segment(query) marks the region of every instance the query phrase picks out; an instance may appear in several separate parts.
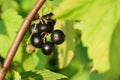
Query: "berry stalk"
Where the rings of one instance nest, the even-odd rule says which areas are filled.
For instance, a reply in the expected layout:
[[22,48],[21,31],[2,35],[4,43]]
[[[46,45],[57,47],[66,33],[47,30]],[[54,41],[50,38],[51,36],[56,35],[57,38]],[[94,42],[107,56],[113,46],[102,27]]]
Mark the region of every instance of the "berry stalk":
[[15,38],[7,54],[6,58],[4,62],[3,67],[0,73],[0,80],[4,80],[4,78],[10,65],[12,61],[19,46],[28,28],[31,22],[35,15],[36,13],[37,15],[38,10],[39,10],[46,0],[37,0],[37,2],[33,8],[27,16],[23,22],[20,28],[18,33]]

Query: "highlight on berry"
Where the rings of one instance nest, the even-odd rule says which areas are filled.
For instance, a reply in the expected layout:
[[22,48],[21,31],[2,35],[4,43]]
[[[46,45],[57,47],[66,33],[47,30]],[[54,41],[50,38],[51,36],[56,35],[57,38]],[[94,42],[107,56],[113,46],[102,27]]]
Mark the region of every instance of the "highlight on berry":
[[[42,54],[49,55],[50,55],[54,53],[55,49],[55,45],[58,45],[63,43],[65,39],[65,35],[64,32],[58,29],[54,30],[54,25],[55,27],[56,20],[52,19],[52,17],[54,14],[50,12],[51,13],[49,13],[45,15],[40,16],[39,14],[36,14],[35,17],[34,17],[32,22],[28,29],[29,33],[30,34],[28,39],[27,42],[28,43],[30,41],[29,45],[27,43],[26,51],[28,53],[33,53],[35,50],[35,48],[42,49],[40,50],[44,53]],[[48,35],[50,35],[50,40],[47,40]]]

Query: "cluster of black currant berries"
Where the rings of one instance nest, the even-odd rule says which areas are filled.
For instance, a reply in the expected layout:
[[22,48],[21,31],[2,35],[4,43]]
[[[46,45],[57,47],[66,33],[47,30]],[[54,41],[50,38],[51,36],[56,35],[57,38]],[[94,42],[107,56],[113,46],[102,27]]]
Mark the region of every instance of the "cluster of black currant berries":
[[[33,21],[35,21],[30,25],[29,29],[30,37],[29,36],[30,42],[32,44],[28,44],[26,48],[26,51],[29,53],[33,53],[35,50],[35,48],[41,48],[42,52],[46,55],[49,55],[53,53],[55,49],[55,44],[59,44],[63,43],[65,39],[65,35],[62,31],[57,29],[55,30],[54,31],[54,26],[56,22],[57,21],[52,19],[53,13],[49,13],[45,15],[41,15],[43,16],[41,17],[38,15],[36,15]],[[50,39],[48,42],[47,38],[47,35],[50,35]]]

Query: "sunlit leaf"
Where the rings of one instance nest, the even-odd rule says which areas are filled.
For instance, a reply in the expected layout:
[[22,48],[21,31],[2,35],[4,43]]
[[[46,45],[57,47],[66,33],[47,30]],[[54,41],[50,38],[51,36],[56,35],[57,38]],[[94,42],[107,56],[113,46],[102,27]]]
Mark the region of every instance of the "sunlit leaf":
[[[88,47],[88,52],[89,58],[93,59],[93,63],[95,68],[100,72],[104,72],[110,69],[110,64],[109,60],[110,48],[109,50],[110,43],[114,29],[115,29],[118,19],[119,21],[120,15],[119,6],[120,0],[116,1],[112,0],[104,0],[106,1],[98,0],[74,0],[68,1],[70,0],[66,0],[61,3],[61,4],[55,12],[55,18],[65,19],[70,20],[80,20],[82,25],[82,28],[79,28],[82,30],[82,41],[84,46]],[[81,25],[79,26],[81,27]]]
[[[98,72],[104,72],[108,70],[109,69],[110,69],[109,55],[110,49],[109,50],[110,43],[112,36],[114,30],[116,26],[116,24],[119,18],[119,11],[116,11],[117,8],[118,10],[117,4],[115,3],[107,4],[111,1],[106,1],[105,0],[104,5],[102,1],[97,1],[99,2],[95,2],[92,8],[92,9],[86,17],[84,18],[85,22],[83,22],[82,39],[84,45],[88,47],[88,54],[91,59],[93,59],[94,67],[98,70],[100,71]],[[102,8],[101,6],[102,4]]]
[[[7,10],[3,13],[1,17],[3,21],[0,21],[0,45],[1,43],[0,48],[0,55],[3,57],[5,57],[7,52],[10,47],[11,43],[12,44],[14,37],[15,39],[16,33],[17,33],[21,23],[22,23],[22,17],[18,15],[16,11],[12,9],[9,9]],[[17,61],[21,61],[21,55],[22,57],[21,50],[22,52],[21,48],[19,48],[20,50],[19,49],[18,54],[16,54],[15,58]]]
[[27,54],[24,50],[23,64],[22,64],[25,71],[36,70],[44,69],[47,63],[47,56],[44,55],[41,51],[36,49],[36,51],[31,55]]
[[43,70],[37,73],[41,74],[42,77],[43,75],[43,80],[60,80],[65,79],[63,80],[67,80],[69,79],[65,76],[61,74],[49,71],[50,70]]
[[14,80],[21,80],[21,77],[19,73],[15,71],[14,72]]
[[71,20],[80,20],[82,17],[83,16],[87,13],[85,12],[89,12],[87,11],[91,8],[90,7],[94,1],[95,0],[70,0],[72,1],[68,0],[64,0],[60,5],[54,12],[55,14],[55,18],[58,18],[56,19],[61,18]]
[[12,8],[17,10],[18,8],[18,3],[17,5],[16,1],[12,0],[4,0],[2,3],[2,10],[3,12],[7,10],[8,9]]
[[33,7],[35,3],[37,0],[21,0],[21,4],[20,2],[21,6],[25,12],[29,12]]
[[39,61],[38,57],[34,54],[33,55],[28,57],[27,59],[26,57],[26,61],[25,59],[23,63],[23,67],[26,71],[33,70],[34,70],[37,65],[38,61]]
[[57,28],[55,29],[59,29],[61,27],[65,35],[65,42],[59,45],[58,48],[58,54],[59,66],[60,68],[64,68],[64,67],[68,66],[68,65],[71,61],[74,55],[75,43],[75,38],[74,40],[75,34],[75,32],[73,27],[74,23],[71,21],[69,21],[65,23],[63,22],[65,21],[61,22],[63,21],[59,22],[58,22],[55,27]]
[[46,0],[46,2],[45,3],[39,11],[38,13],[42,14],[40,15],[47,14],[50,12],[54,12],[52,11],[55,10],[58,6],[62,0],[57,0],[49,1],[51,0]]
[[32,71],[22,72],[21,74],[22,80],[63,80],[61,79],[67,80],[67,77],[61,74],[52,72],[48,70],[43,70],[41,71],[40,71],[36,72],[38,71],[34,72]]

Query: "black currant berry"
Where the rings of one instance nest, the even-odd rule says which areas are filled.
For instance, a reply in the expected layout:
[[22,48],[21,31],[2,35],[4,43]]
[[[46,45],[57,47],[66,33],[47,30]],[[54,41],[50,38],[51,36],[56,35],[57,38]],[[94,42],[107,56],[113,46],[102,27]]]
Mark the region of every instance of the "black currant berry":
[[55,14],[51,13],[49,13],[47,14],[42,16],[42,18],[46,20],[48,25],[49,25],[50,29],[49,33],[50,33],[54,30],[54,26],[56,22],[56,20],[53,20],[51,17]]
[[47,14],[42,16],[42,18],[46,19],[47,21],[51,21],[52,20],[51,17],[55,14],[51,13],[49,13]]
[[[33,31],[33,33],[38,33],[38,24],[36,24],[32,24],[31,26],[30,24],[29,31],[30,35]],[[34,30],[35,26],[36,25],[36,30],[35,28]]]
[[65,38],[65,34],[60,30],[54,30],[51,35],[51,39],[54,44],[60,44],[64,42]]
[[50,28],[49,33],[52,33],[53,29],[54,31],[54,26],[56,22],[55,20],[50,21],[52,22],[47,22],[47,24],[48,24]]
[[50,29],[49,25],[44,23],[42,24],[41,22],[38,26],[38,31],[41,33],[45,32],[43,33],[48,33]]
[[32,45],[27,45],[26,50],[26,52],[30,54],[34,52],[35,52],[35,47]]
[[45,55],[49,55],[53,53],[55,48],[54,44],[51,42],[47,42],[41,45],[43,46],[41,47],[42,51]]
[[43,42],[43,40],[40,34],[38,33],[36,33],[32,35],[31,39],[31,43],[34,47],[39,48],[40,48]]

